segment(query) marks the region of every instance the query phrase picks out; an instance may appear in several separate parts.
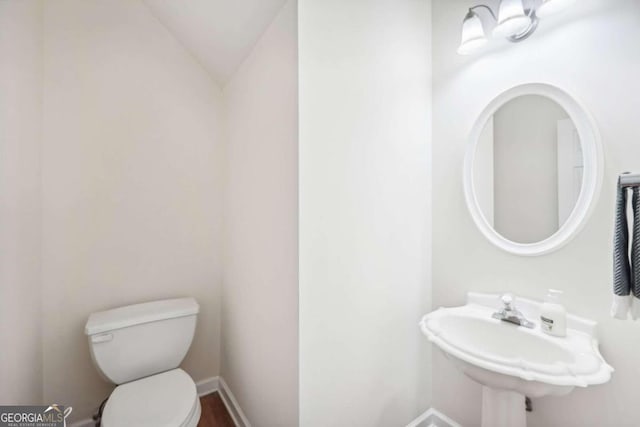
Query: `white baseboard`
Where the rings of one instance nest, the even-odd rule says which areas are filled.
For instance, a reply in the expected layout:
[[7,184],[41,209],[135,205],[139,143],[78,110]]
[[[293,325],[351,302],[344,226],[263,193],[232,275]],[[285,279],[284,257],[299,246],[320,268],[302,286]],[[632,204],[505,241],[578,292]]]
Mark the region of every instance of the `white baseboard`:
[[221,376],[219,379],[219,389],[218,391],[223,402],[235,424],[238,427],[252,427],[239,405],[235,397],[226,383]]
[[[204,379],[196,383],[197,394],[201,397],[210,394],[214,392],[219,391],[223,401],[225,404],[237,427],[251,427],[228,387],[225,382],[225,393],[220,392],[220,383],[223,382],[222,378],[217,376]],[[92,418],[87,418],[75,422],[69,425],[69,427],[94,427],[95,423]],[[238,420],[244,422],[244,424],[239,424]],[[226,396],[228,400],[224,400]]]
[[220,379],[217,375],[216,377],[212,377],[201,380],[196,383],[197,393],[200,397],[210,394],[219,390],[219,379]]
[[445,415],[433,408],[431,408],[425,412],[413,421],[405,427],[462,427],[461,425]]
[[[204,396],[217,391],[218,392],[234,423],[238,427],[252,427],[239,405],[238,402],[223,378],[217,376],[204,379],[196,383],[198,396]],[[405,427],[462,427],[460,424],[433,408],[430,408]],[[69,427],[94,427],[95,423],[90,417],[70,424]]]

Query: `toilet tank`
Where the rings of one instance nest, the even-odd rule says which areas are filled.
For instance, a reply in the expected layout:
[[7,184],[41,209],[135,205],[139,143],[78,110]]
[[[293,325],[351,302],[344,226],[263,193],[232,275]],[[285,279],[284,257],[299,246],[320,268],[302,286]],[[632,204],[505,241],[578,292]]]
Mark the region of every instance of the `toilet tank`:
[[91,356],[100,373],[107,379],[117,385],[162,372],[177,368],[184,358],[192,342],[196,325],[196,317],[200,307],[194,298],[178,298],[131,305],[90,314],[85,327],[85,333],[88,337]]

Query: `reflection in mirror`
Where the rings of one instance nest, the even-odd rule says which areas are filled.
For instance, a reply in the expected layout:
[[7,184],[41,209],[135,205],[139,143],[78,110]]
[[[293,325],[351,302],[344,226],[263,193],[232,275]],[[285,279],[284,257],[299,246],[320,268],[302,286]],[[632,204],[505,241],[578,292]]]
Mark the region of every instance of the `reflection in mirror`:
[[583,177],[583,155],[579,136],[574,124],[565,110],[552,99],[538,95],[525,95],[513,99],[502,106],[489,118],[479,139],[473,165],[473,185],[477,202],[488,224],[503,237],[516,243],[533,243],[545,240],[557,232],[566,221],[576,205],[582,187]]

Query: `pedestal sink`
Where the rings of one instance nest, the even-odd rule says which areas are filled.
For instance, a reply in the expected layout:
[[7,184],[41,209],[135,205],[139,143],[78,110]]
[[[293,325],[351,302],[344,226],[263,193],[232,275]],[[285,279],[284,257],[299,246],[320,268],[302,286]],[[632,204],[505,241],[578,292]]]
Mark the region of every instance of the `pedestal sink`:
[[522,298],[515,298],[516,307],[527,319],[535,321],[535,327],[531,329],[496,319],[491,316],[503,307],[499,294],[468,293],[466,305],[452,308],[441,308],[424,316],[419,325],[423,332],[459,370],[483,386],[482,427],[526,427],[525,396],[534,398],[549,395],[565,395],[575,388],[605,383],[610,379],[613,368],[605,362],[598,349],[595,322],[572,315],[567,315],[567,336],[561,338],[548,335],[541,331],[539,323],[540,302]]

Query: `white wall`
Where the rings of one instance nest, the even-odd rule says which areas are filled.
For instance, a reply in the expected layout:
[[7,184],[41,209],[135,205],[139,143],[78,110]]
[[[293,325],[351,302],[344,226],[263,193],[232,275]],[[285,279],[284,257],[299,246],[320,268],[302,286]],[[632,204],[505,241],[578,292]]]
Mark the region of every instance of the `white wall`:
[[[585,0],[565,14],[542,21],[537,33],[525,42],[515,45],[506,43],[475,56],[463,57],[456,54],[461,21],[468,7],[478,2],[435,0],[433,17],[434,33],[434,178],[433,224],[434,306],[463,304],[467,290],[495,292],[509,290],[529,297],[542,298],[547,287],[566,291],[565,301],[569,311],[600,321],[601,350],[604,356],[616,369],[610,384],[577,390],[565,397],[553,397],[533,400],[534,410],[528,417],[530,427],[640,426],[636,395],[640,373],[640,324],[610,319],[612,235],[616,173],[627,170],[640,170],[639,117],[640,106],[640,52],[640,3],[634,0]],[[561,250],[545,256],[530,258],[510,255],[491,245],[475,227],[463,200],[462,167],[468,135],[476,118],[491,99],[508,88],[526,82],[543,82],[556,85],[575,95],[593,115],[601,133],[606,156],[606,171],[604,185],[593,214],[580,234]],[[448,361],[434,352],[434,406],[466,426],[480,425],[481,388],[454,369]]]
[[83,327],[90,312],[122,305],[190,294],[202,305],[195,340],[183,366],[196,381],[219,374],[219,320],[221,268],[221,110],[221,93],[207,73],[140,3],[127,0],[59,0],[44,2],[44,104],[43,177],[44,401],[73,405],[74,419],[88,417],[112,388],[99,377],[91,361]]
[[227,118],[227,168],[225,192],[225,262],[223,288],[222,376],[233,392],[250,423],[256,426],[288,427],[297,425],[298,411],[298,345],[297,158],[297,20],[296,2],[292,0],[286,4],[225,88],[224,95]]
[[40,159],[41,146],[42,62],[41,2],[33,0],[0,0],[0,96],[0,344],[0,404],[30,404],[40,402],[42,395],[41,294],[40,282],[41,192]]
[[403,426],[429,407],[429,346],[417,327],[421,315],[428,311],[430,295],[430,66],[430,2],[426,0],[299,0],[300,117],[300,426]]
[[240,1],[220,0],[142,0],[159,20],[184,44],[185,48],[196,56],[219,84],[225,85],[237,70],[239,66],[248,55],[257,41],[286,2],[286,0],[244,0]]

